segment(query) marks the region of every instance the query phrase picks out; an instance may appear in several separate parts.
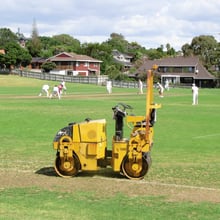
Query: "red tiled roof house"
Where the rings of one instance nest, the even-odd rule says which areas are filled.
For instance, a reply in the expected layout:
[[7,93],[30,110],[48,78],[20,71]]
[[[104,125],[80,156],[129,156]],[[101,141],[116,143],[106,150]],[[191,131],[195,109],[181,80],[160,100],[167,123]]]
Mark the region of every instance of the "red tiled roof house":
[[85,76],[96,75],[96,76],[100,75],[100,65],[102,61],[98,60],[86,55],[80,55],[73,53],[62,52],[54,56],[47,59],[48,62],[54,62],[56,65],[57,66],[56,70],[64,70],[66,71],[66,75],[78,75]]

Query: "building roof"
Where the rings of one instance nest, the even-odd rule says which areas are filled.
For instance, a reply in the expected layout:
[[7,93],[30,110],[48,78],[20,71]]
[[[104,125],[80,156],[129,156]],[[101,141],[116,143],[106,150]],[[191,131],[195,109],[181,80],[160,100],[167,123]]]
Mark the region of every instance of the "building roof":
[[145,60],[143,64],[139,69],[138,72],[145,72],[150,69],[151,69],[154,64],[155,64],[158,66],[158,70],[160,67],[193,67],[196,71],[197,69],[197,73],[193,72],[194,73],[187,72],[189,73],[177,72],[169,72],[163,73],[158,71],[158,74],[163,75],[172,75],[184,77],[192,77],[196,79],[215,79],[215,77],[211,74],[208,71],[200,62],[198,57],[192,57],[194,56],[187,57],[180,56],[176,57],[171,57],[155,60]]
[[47,61],[76,61],[93,62],[100,63],[103,61],[98,60],[86,55],[81,55],[73,53],[62,52],[54,56],[47,59]]
[[37,57],[33,57],[31,61],[31,63],[43,63],[47,60],[45,58]]
[[128,54],[122,53],[115,49],[113,50],[112,51],[112,55],[116,57],[121,56],[125,57],[126,58],[131,59],[134,57]]
[[120,63],[121,64],[125,67],[132,67],[131,59],[134,57],[128,54],[122,53],[115,49],[112,52],[113,58],[116,63]]

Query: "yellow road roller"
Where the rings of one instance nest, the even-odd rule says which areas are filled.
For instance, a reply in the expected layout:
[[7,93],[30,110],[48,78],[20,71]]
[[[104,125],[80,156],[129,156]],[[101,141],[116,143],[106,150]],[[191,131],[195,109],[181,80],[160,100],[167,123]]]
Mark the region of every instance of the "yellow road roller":
[[[117,172],[129,179],[136,180],[143,179],[147,173],[151,164],[151,159],[150,152],[153,145],[153,127],[156,120],[156,110],[162,106],[159,104],[155,104],[153,98],[153,79],[154,71],[158,68],[154,65],[153,68],[147,72],[146,112],[146,115],[142,116],[129,115],[127,112],[132,107],[123,103],[119,103],[112,108],[113,114],[113,118],[115,121],[115,131],[112,140],[112,145],[111,150],[107,148],[106,121],[105,119],[92,120],[88,118],[84,121],[79,123],[71,123],[57,132],[53,142],[53,147],[56,151],[55,170],[58,175],[62,177],[75,177],[79,172],[88,171],[96,171],[102,168],[111,167],[114,172]],[[126,139],[123,135],[124,120],[131,129],[130,137]]]

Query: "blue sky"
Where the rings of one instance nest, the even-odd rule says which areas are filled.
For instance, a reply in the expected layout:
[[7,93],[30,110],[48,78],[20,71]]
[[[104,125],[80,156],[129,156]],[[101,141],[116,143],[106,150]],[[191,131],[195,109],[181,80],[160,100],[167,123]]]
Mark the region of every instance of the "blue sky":
[[220,41],[220,0],[168,0],[170,1],[162,0],[125,0],[53,0],[5,0],[1,3],[0,12],[0,28],[10,28],[13,32],[17,32],[19,27],[21,33],[28,37],[31,35],[34,20],[36,21],[37,29],[40,36],[51,36],[59,34],[68,34],[77,39],[82,43],[87,42],[102,42],[108,40],[113,32],[121,34],[130,42],[136,42],[148,49],[155,48],[168,43],[177,50],[181,49],[181,46],[186,43],[191,43],[193,37],[201,35],[211,35],[215,37],[217,41]]

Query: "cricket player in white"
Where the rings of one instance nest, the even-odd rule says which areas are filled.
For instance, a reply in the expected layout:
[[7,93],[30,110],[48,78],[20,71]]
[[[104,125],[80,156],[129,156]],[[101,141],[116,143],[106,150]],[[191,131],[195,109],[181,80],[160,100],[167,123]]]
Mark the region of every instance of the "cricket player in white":
[[53,88],[53,90],[50,96],[50,98],[55,97],[57,96],[59,100],[60,99],[61,99],[60,91],[57,85],[56,84]]
[[164,89],[162,85],[158,82],[157,83],[157,87],[159,91],[159,96],[161,97],[165,97],[163,95]]
[[141,80],[141,79],[138,80],[139,94],[143,94],[143,84]]
[[40,96],[42,96],[43,93],[46,93],[47,97],[49,97],[49,85],[46,84],[42,86],[42,89],[39,95]]
[[106,86],[106,88],[109,94],[112,93],[112,82],[111,81],[107,81]]
[[64,79],[61,83],[61,85],[64,87],[62,89],[66,95],[66,90],[67,90]]
[[192,105],[197,105],[198,103],[198,93],[199,89],[195,84],[194,82],[192,85],[193,102]]

